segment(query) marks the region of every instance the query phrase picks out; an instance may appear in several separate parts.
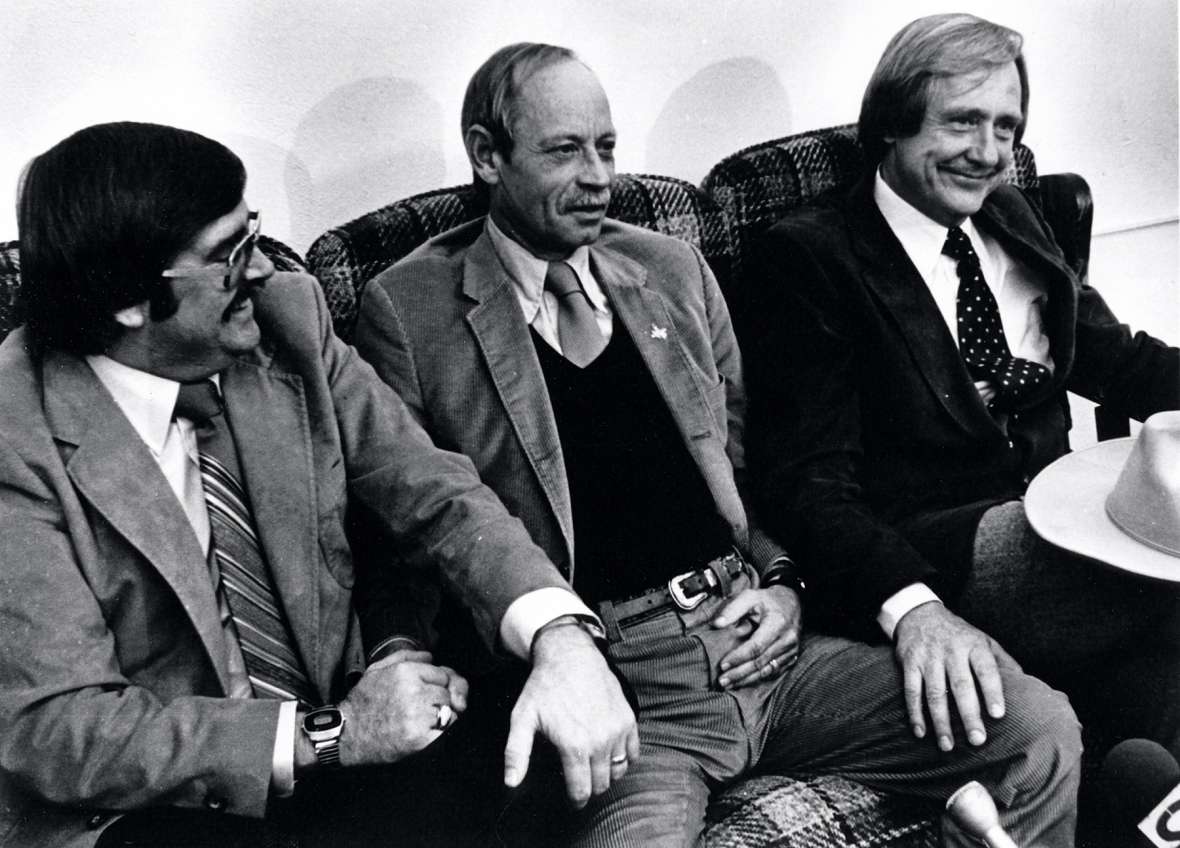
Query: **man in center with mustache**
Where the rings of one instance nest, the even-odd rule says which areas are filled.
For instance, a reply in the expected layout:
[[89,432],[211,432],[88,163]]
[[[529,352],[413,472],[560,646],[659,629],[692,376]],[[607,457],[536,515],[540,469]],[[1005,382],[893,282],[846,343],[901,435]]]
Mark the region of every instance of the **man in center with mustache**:
[[[517,598],[504,617],[539,627],[582,627],[601,636],[605,652],[637,696],[640,753],[619,751],[583,791],[568,787],[580,814],[533,817],[570,823],[572,844],[591,846],[685,846],[700,841],[710,792],[752,771],[838,773],[876,787],[939,800],[972,777],[984,782],[1000,802],[1003,823],[1026,844],[1070,845],[1080,745],[1075,717],[1062,695],[1012,668],[1001,669],[1008,715],[988,722],[987,735],[949,754],[909,736],[898,674],[889,648],[801,633],[804,588],[789,557],[746,515],[741,488],[744,401],[740,359],[726,305],[701,254],[685,242],[605,219],[614,173],[615,133],[606,97],[595,75],[567,48],[521,43],[495,52],[470,80],[461,124],[477,187],[488,192],[490,215],[439,236],[375,279],[364,292],[356,344],[442,447],[468,454],[487,483],[570,580],[574,592],[543,589]],[[523,719],[518,701],[507,743],[511,669],[476,661],[448,623],[435,653],[471,679],[470,706],[450,741],[461,738],[463,722],[484,721],[504,752],[504,781],[517,787],[529,767],[534,735],[546,729]]]

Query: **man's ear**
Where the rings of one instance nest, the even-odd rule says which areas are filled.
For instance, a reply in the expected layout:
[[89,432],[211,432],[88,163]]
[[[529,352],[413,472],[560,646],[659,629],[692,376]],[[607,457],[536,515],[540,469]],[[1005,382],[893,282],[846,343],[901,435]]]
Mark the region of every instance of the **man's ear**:
[[149,304],[146,302],[124,308],[115,313],[114,318],[122,327],[129,330],[142,328],[147,323],[149,311]]
[[481,125],[473,124],[467,131],[465,137],[465,144],[469,160],[476,175],[485,183],[492,185],[499,183],[499,170],[502,159],[501,155],[496,149],[491,133]]

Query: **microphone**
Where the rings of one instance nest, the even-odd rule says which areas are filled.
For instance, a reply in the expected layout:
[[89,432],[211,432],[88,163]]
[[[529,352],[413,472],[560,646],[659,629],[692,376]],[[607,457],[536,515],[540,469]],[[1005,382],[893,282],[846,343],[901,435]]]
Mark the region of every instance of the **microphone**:
[[958,789],[951,795],[946,804],[948,815],[963,832],[982,841],[989,848],[1019,848],[1000,826],[997,808],[993,799],[987,790],[978,781],[971,781]]
[[1117,744],[1104,758],[1101,775],[1110,804],[1110,824],[1116,830],[1110,835],[1116,840],[1113,844],[1126,845],[1137,827],[1143,835],[1137,844],[1165,847],[1180,845],[1180,765],[1171,753],[1161,745],[1147,739],[1130,739]]

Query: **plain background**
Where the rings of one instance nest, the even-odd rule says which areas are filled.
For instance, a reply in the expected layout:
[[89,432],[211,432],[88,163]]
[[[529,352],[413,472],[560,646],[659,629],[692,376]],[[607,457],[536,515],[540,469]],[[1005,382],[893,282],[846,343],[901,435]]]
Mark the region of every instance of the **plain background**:
[[[409,194],[470,180],[458,128],[462,92],[471,73],[496,47],[518,40],[548,41],[574,48],[604,81],[619,133],[618,170],[678,176],[697,184],[713,163],[741,147],[787,134],[856,120],[864,85],[889,37],[910,19],[933,12],[971,11],[1024,33],[1032,101],[1026,141],[1036,152],[1040,172],[1075,171],[1091,182],[1096,208],[1091,279],[1126,323],[1180,343],[1180,287],[1178,281],[1177,13],[1175,0],[997,0],[957,3],[910,0],[574,0],[472,2],[468,0],[320,0],[4,0],[0,65],[7,98],[0,128],[0,210],[0,240],[17,237],[13,201],[20,171],[27,160],[83,125],[127,118],[192,128],[226,143],[245,160],[250,176],[247,199],[263,212],[264,230],[302,252],[326,229]],[[1087,441],[1085,415],[1074,443]]]

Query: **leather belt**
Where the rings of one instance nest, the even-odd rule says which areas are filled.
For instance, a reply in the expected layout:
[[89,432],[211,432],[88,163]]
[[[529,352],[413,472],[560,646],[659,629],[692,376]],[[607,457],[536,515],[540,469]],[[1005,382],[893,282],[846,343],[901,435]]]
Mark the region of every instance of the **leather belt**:
[[736,551],[710,561],[704,568],[682,573],[672,578],[664,585],[631,599],[615,602],[605,602],[603,606],[610,605],[612,616],[620,626],[640,616],[646,616],[670,607],[685,611],[693,610],[708,597],[727,594],[731,582],[745,571],[745,561]]

